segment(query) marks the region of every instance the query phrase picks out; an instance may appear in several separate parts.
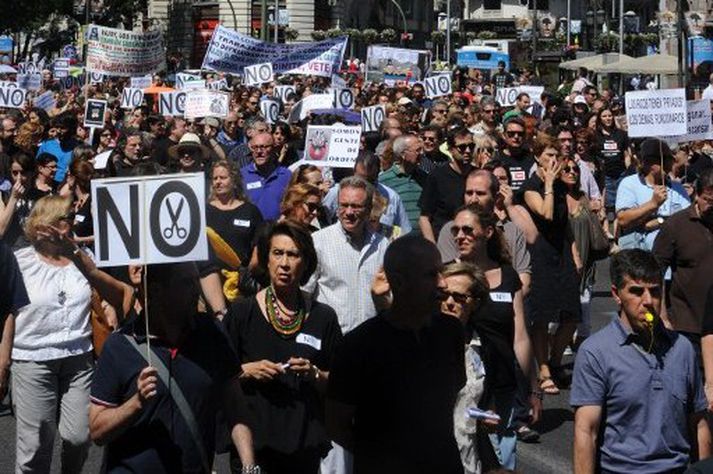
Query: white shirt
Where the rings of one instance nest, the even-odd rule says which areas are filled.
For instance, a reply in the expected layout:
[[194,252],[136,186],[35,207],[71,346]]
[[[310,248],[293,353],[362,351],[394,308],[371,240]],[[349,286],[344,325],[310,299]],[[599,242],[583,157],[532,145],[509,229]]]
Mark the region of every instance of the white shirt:
[[65,266],[55,266],[42,261],[33,247],[27,247],[14,252],[26,286],[30,304],[20,309],[16,317],[15,335],[12,359],[26,361],[48,361],[83,354],[92,350],[90,317],[91,299],[91,286],[76,266],[71,263]]
[[342,224],[338,222],[317,232],[312,235],[318,259],[317,268],[305,287],[306,291],[314,295],[316,300],[333,308],[337,314],[341,329],[344,335],[363,322],[377,314],[371,295],[371,285],[382,264],[388,241],[383,235],[367,233],[362,247],[358,248],[351,243],[351,239],[343,229]]

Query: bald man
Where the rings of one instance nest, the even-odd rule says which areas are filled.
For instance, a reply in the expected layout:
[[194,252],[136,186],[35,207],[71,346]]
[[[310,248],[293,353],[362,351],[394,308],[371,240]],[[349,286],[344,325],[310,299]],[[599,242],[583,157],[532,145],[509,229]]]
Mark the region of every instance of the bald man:
[[259,132],[251,137],[249,144],[252,162],[240,169],[245,190],[252,203],[257,206],[265,220],[277,220],[280,215],[280,204],[284,191],[288,185],[291,177],[291,172],[286,168],[278,165],[276,158],[273,152],[274,144],[272,135],[267,132]]

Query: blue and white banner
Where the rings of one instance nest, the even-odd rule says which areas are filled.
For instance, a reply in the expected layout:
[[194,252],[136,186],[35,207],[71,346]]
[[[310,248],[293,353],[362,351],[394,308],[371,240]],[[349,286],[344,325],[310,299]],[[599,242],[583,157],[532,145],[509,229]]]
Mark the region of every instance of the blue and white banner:
[[284,74],[300,74],[330,77],[339,70],[347,43],[347,37],[335,38],[317,42],[290,44],[279,44],[264,42],[219,25],[214,32],[203,60],[202,69],[224,72],[234,74],[243,74],[243,69],[248,66],[264,63],[271,63],[275,73]]

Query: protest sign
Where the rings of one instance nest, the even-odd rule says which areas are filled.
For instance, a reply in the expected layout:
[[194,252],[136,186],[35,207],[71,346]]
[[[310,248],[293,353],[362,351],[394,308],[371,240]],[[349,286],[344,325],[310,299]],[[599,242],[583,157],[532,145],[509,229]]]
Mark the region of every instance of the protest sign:
[[18,82],[8,81],[0,81],[0,87],[12,87],[16,88],[19,87],[17,83]]
[[205,215],[204,176],[201,172],[170,175],[92,180],[91,189],[94,226],[96,264],[100,267],[134,264],[148,264],[204,260],[208,258]]
[[295,93],[296,91],[295,86],[291,85],[278,85],[274,87],[273,96],[277,98],[284,103],[287,96],[291,93]]
[[331,126],[308,126],[306,134],[303,163],[324,166],[343,168],[353,168],[360,147],[361,127],[357,126],[347,126],[338,124]]
[[174,116],[183,117],[185,112],[185,107],[186,91],[176,91],[174,92],[164,92],[159,94],[159,114],[163,116]]
[[56,101],[54,98],[54,91],[47,91],[42,94],[38,96],[33,99],[33,106],[39,108],[48,112],[56,107]]
[[[198,81],[202,81],[201,76],[197,74],[183,73],[176,73],[176,79],[175,84],[177,89],[182,89],[186,88],[186,84]],[[199,87],[204,89],[204,86]]]
[[425,91],[428,98],[435,98],[451,94],[452,92],[452,82],[450,74],[442,74],[425,78],[424,83]]
[[312,94],[295,103],[290,112],[288,120],[291,124],[302,120],[308,116],[311,110],[327,108],[331,108],[333,99],[331,94]]
[[200,89],[206,89],[206,81],[201,79],[201,80],[192,81],[184,83],[182,90],[185,91]]
[[501,87],[496,90],[496,102],[504,107],[510,107],[515,105],[517,97],[519,93],[519,87]]
[[104,120],[107,107],[107,103],[105,100],[91,99],[87,99],[85,106],[84,127],[96,127],[100,128],[104,126]]
[[90,72],[89,75],[90,84],[95,84],[103,82],[104,78],[104,74],[96,72]]
[[244,84],[250,86],[258,86],[272,81],[274,78],[273,68],[271,63],[265,63],[244,67]]
[[229,109],[229,95],[224,92],[201,89],[187,91],[185,102],[185,108],[184,113],[186,118],[211,117],[223,118],[227,117]]
[[53,74],[55,78],[63,78],[69,76],[69,68],[70,62],[69,58],[59,58],[55,60],[53,66]]
[[696,101],[687,101],[687,134],[671,137],[662,137],[665,141],[673,143],[679,143],[702,140],[709,140],[713,139],[713,131],[710,104],[709,100],[705,99]]
[[353,93],[351,89],[338,89],[334,88],[336,89],[332,89],[333,97],[333,107],[340,109],[351,109],[354,104],[354,98]]
[[544,86],[532,86],[522,85],[518,87],[520,93],[527,93],[531,100],[531,103],[541,103],[541,96],[544,91]]
[[334,71],[338,71],[342,61],[348,38],[343,37],[308,43],[278,43],[264,42],[219,25],[214,31],[204,57],[202,69],[225,72],[235,74],[244,74],[244,69],[249,66],[264,63],[271,63],[274,73],[285,74],[301,74],[327,77],[331,77]]
[[279,101],[270,99],[263,99],[260,103],[261,112],[268,124],[272,124],[276,123],[278,119],[280,107]]
[[86,66],[87,70],[115,76],[142,76],[156,72],[165,67],[165,50],[162,43],[162,34],[160,30],[155,29],[144,32],[122,30],[93,25],[89,25],[87,32],[87,55]]
[[22,108],[25,103],[27,92],[26,90],[18,87],[8,87],[0,86],[0,108]]
[[381,46],[369,46],[367,54],[366,69],[366,80],[379,83],[383,82],[389,85],[393,85],[397,81],[415,82],[424,80],[430,68],[430,60],[431,56],[429,51],[421,50],[414,50]]
[[33,73],[31,74],[18,74],[16,77],[17,82],[19,87],[25,89],[32,91],[39,90],[42,85],[42,75]]
[[361,116],[362,128],[364,133],[378,131],[381,124],[385,118],[386,112],[384,105],[375,105],[377,106],[366,107],[361,110]]
[[124,109],[133,109],[142,105],[144,97],[144,93],[142,89],[138,88],[123,88],[121,96],[120,107]]
[[687,134],[686,105],[685,89],[664,89],[662,90],[630,91],[625,93],[625,103],[629,137],[674,136]]
[[131,77],[130,82],[130,88],[142,89],[149,88],[152,84],[152,75],[149,74],[144,76],[136,77]]
[[333,74],[332,77],[331,84],[332,88],[339,89],[343,89],[348,88],[348,85],[346,81],[337,74]]
[[211,82],[206,85],[207,88],[213,90],[227,90],[228,88],[228,81],[224,78],[219,80],[215,80]]

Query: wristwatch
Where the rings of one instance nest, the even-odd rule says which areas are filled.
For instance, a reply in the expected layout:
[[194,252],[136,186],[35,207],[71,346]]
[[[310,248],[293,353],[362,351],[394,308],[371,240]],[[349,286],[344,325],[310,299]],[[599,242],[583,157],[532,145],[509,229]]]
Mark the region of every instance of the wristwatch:
[[659,226],[663,225],[665,220],[664,219],[662,216],[658,216],[656,220],[659,225]]

